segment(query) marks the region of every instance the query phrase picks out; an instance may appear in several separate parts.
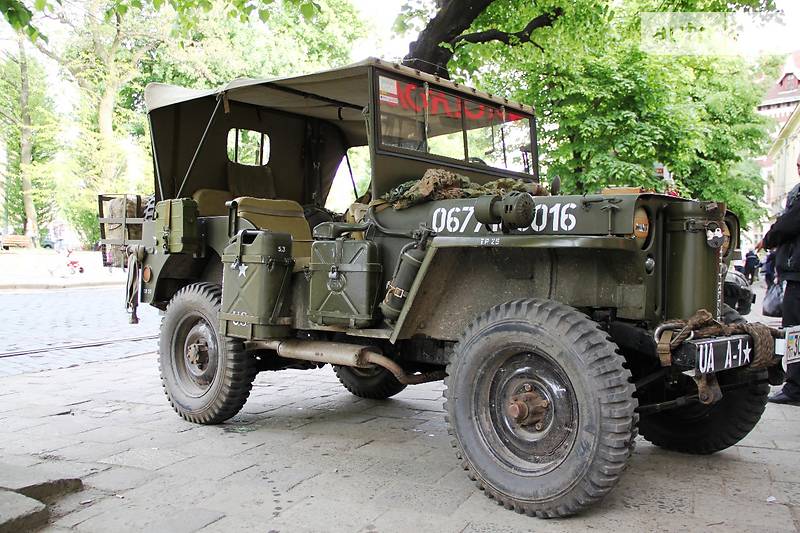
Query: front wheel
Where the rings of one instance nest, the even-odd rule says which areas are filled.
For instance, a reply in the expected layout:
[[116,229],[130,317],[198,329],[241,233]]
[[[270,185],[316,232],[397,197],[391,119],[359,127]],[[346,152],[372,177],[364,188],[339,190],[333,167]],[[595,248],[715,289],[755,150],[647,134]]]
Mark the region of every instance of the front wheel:
[[254,360],[245,350],[242,340],[229,338],[219,334],[218,317],[221,299],[220,286],[206,283],[194,283],[176,293],[170,301],[161,324],[159,347],[159,365],[163,387],[172,406],[179,415],[188,421],[203,424],[215,424],[223,422],[238,413],[247,400],[257,371]]
[[[722,399],[711,405],[696,403],[675,409],[643,416],[640,423],[640,430],[644,438],[655,445],[675,451],[690,454],[710,454],[733,446],[750,433],[758,422],[766,407],[769,391],[768,370],[752,370],[746,367],[720,372],[716,376],[720,386],[728,389],[724,391]],[[678,396],[696,391],[696,386],[691,378],[681,375],[675,385],[673,395]],[[741,324],[747,322],[739,313],[728,305],[724,305],[722,319],[725,324]]]
[[484,492],[511,510],[541,517],[569,516],[600,500],[615,485],[631,454],[636,436],[636,402],[630,376],[616,347],[594,322],[574,309],[549,300],[525,299],[498,305],[478,317],[466,330],[455,347],[447,372],[445,396],[448,422],[461,463]]

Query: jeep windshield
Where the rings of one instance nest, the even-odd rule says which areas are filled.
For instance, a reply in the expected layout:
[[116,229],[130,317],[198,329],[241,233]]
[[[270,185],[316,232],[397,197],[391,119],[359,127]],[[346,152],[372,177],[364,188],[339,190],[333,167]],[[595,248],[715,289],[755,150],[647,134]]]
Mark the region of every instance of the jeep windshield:
[[488,167],[533,175],[530,153],[532,141],[532,117],[515,110],[511,111],[502,106],[462,97],[442,90],[425,82],[415,82],[389,76],[382,73],[378,76],[380,126],[379,141],[385,150],[415,154],[423,153],[433,157],[459,161],[474,167]]

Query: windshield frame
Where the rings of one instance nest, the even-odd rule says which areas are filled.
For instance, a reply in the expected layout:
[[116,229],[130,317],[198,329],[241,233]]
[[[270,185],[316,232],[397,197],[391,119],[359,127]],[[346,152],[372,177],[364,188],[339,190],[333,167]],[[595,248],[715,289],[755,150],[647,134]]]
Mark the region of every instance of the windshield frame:
[[[370,103],[372,107],[372,137],[376,156],[387,155],[434,163],[440,163],[453,168],[462,169],[489,175],[498,175],[539,182],[539,170],[537,138],[537,124],[535,115],[524,111],[512,105],[507,107],[500,103],[480,97],[479,95],[453,90],[445,86],[375,67],[371,73],[371,93]],[[384,143],[381,121],[380,76],[420,86],[428,85],[429,89],[457,99],[461,102],[461,117],[465,159],[454,158],[429,152],[410,149]],[[531,172],[517,171],[495,166],[469,162],[469,150],[466,125],[463,109],[467,102],[472,102],[498,109],[503,108],[528,119],[530,143],[529,162]],[[512,152],[506,151],[506,158]]]

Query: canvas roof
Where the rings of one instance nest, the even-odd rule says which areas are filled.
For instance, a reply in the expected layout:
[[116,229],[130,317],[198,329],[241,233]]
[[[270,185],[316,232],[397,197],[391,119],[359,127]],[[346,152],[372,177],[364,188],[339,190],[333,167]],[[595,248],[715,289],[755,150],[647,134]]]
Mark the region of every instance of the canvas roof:
[[[533,107],[520,104],[398,64],[374,58],[368,58],[358,63],[310,74],[295,76],[260,79],[236,79],[217,89],[199,90],[152,82],[145,88],[145,103],[149,112],[161,108],[193,100],[216,96],[225,92],[230,100],[333,120],[353,120],[360,110],[367,106],[369,97],[368,72],[370,67],[377,66],[403,75],[441,85],[466,95],[478,97],[528,113],[533,113]],[[339,108],[338,103],[344,104],[344,108]]]

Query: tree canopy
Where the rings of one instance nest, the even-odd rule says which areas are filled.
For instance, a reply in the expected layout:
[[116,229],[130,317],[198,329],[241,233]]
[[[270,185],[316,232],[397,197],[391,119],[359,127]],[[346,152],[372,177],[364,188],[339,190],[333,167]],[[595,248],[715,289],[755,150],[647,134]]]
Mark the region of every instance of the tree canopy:
[[[404,61],[415,68],[469,82],[493,93],[505,95],[536,107],[543,176],[550,180],[559,175],[567,192],[589,193],[608,186],[641,186],[658,190],[673,187],[691,197],[724,201],[747,222],[756,220],[762,214],[758,202],[764,189],[758,168],[748,162],[764,152],[771,123],[755,112],[765,89],[764,80],[772,80],[775,63],[751,64],[742,59],[707,56],[662,56],[646,53],[640,48],[640,13],[648,11],[718,11],[775,9],[771,0],[748,0],[733,2],[718,0],[628,0],[624,2],[589,0],[470,0],[466,2],[414,0],[407,2],[397,28],[420,32]],[[665,165],[672,174],[675,186],[656,175],[655,164]]]
[[[37,161],[38,151],[49,144],[41,142],[41,132],[70,139],[57,145],[59,163],[49,175],[40,169],[32,173],[35,210],[32,220],[44,228],[49,222],[48,215],[58,209],[86,243],[94,243],[98,238],[96,193],[101,192],[123,192],[152,193],[152,165],[149,161],[149,135],[143,104],[143,88],[151,80],[200,88],[214,87],[240,76],[258,77],[327,68],[348,63],[353,42],[365,35],[365,26],[348,0],[287,0],[214,3],[198,2],[139,2],[135,0],[79,0],[37,7],[52,34],[50,39],[32,38],[26,48],[31,56],[34,49],[58,65],[61,77],[78,88],[77,104],[64,116],[51,119],[53,103],[36,100],[34,88],[45,94],[46,84],[43,70],[34,64],[27,78],[32,88],[29,105],[23,106],[19,98],[20,76],[13,77],[16,61],[6,64],[3,81],[18,88],[0,93],[0,111],[11,117],[21,116],[23,107],[32,111],[33,159]],[[26,231],[22,188],[17,155],[25,137],[12,127],[4,132],[9,161],[5,189],[13,231]]]
[[[185,27],[192,27],[196,22],[198,15],[212,10],[215,4],[210,0],[115,0],[107,5],[106,17],[109,21],[117,14],[124,15],[130,10],[152,9],[157,10],[168,6],[177,15],[179,23]],[[46,40],[35,20],[36,15],[49,14],[63,7],[61,0],[33,0],[31,5],[19,0],[0,0],[0,13],[14,30],[24,32],[33,40],[41,39]],[[242,22],[247,22],[251,16],[256,15],[264,22],[269,18],[276,0],[231,0],[224,3],[225,16],[238,19]],[[320,2],[312,0],[278,0],[309,20],[313,19],[320,10]]]

